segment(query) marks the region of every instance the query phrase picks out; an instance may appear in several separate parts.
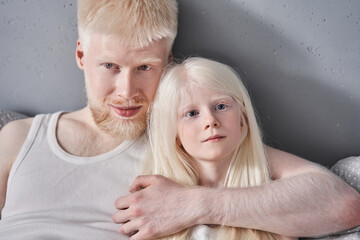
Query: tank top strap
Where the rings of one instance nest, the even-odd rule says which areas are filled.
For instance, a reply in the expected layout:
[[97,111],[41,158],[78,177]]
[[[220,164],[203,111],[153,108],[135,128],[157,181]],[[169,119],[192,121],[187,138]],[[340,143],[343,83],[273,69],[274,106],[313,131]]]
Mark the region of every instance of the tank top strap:
[[14,162],[12,167],[10,171],[7,185],[9,186],[18,168],[21,164],[24,159],[31,148],[35,140],[37,135],[41,132],[46,133],[48,124],[45,123],[49,122],[49,120],[51,116],[51,114],[40,114],[35,116],[33,120],[29,131],[25,141],[23,145],[20,150],[19,154]]

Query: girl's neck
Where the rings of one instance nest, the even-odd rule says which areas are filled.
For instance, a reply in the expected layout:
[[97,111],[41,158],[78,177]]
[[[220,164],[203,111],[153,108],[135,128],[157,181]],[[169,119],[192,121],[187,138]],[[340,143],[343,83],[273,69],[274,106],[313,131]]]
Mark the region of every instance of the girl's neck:
[[230,159],[221,160],[215,160],[211,161],[197,160],[197,165],[199,176],[199,185],[209,187],[220,187],[224,185],[225,178],[229,167],[230,161]]

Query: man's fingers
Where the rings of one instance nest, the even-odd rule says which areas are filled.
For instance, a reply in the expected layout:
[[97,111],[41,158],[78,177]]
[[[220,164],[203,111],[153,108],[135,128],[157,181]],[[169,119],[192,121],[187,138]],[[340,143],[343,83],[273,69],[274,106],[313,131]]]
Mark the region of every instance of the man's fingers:
[[139,175],[141,176],[137,176],[130,187],[129,191],[132,192],[132,193],[140,190],[146,188],[151,185],[155,182],[162,178],[160,175]]
[[119,210],[124,210],[128,208],[129,206],[128,201],[125,200],[121,198],[120,198],[116,200],[115,203],[115,208]]
[[123,211],[119,211],[113,214],[112,219],[114,223],[120,224],[128,222],[130,219],[130,217],[128,215],[126,210],[121,210]]
[[135,232],[135,233],[131,235],[130,240],[142,240],[147,238],[144,238],[144,236],[143,231],[139,231]]
[[115,208],[119,210],[124,210],[129,208],[130,200],[130,195],[126,195],[128,196],[120,197],[115,201]]
[[121,233],[128,236],[134,236],[138,231],[141,226],[140,221],[136,219],[127,222],[122,225],[121,224],[120,231]]
[[145,240],[154,239],[158,237],[160,235],[155,231],[155,227],[141,226],[140,230],[135,231],[130,233],[128,236],[130,236],[130,240]]

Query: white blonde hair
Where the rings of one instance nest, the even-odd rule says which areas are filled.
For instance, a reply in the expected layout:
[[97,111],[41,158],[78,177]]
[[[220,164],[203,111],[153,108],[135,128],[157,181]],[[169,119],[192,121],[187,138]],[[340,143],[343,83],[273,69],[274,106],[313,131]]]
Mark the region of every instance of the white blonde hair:
[[[177,142],[177,118],[179,101],[184,91],[185,83],[211,89],[231,96],[239,104],[241,115],[241,121],[243,125],[242,141],[233,154],[225,181],[224,187],[247,187],[256,186],[270,181],[267,158],[265,152],[262,137],[248,93],[238,74],[230,67],[218,62],[202,58],[189,58],[180,64],[174,64],[165,74],[161,81],[154,101],[151,110],[148,127],[151,155],[144,164],[143,174],[160,174],[186,186],[195,186],[199,184],[199,178],[194,166],[192,158]],[[214,229],[217,239],[276,239],[276,235],[257,230],[222,226]],[[191,235],[191,228],[172,236],[167,239],[186,239]]]
[[178,8],[176,0],[87,0],[78,0],[78,28],[79,38],[86,47],[90,41],[91,33],[97,33],[111,35],[121,36],[122,41],[126,44],[133,44],[136,46],[145,47],[150,45],[155,41],[165,38],[168,42],[169,51],[170,51],[177,33],[177,18]]

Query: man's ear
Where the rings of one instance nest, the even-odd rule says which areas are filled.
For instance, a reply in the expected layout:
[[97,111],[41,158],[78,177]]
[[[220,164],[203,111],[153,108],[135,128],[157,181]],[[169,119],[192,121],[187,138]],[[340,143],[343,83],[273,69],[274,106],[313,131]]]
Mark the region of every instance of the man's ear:
[[80,39],[77,40],[76,56],[76,60],[78,67],[82,70],[84,70],[83,61],[84,53],[82,45]]

